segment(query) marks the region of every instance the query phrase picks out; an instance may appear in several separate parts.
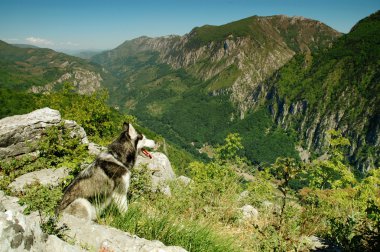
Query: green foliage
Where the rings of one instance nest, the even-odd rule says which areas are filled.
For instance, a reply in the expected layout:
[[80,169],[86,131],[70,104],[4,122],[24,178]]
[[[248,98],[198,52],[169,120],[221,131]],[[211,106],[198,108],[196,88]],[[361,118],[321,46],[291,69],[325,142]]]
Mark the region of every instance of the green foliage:
[[141,165],[138,167],[134,167],[133,171],[131,175],[130,184],[130,188],[128,192],[128,198],[131,202],[139,199],[137,198],[149,196],[151,192],[151,190],[150,186],[152,182],[150,170],[147,167],[147,165]]
[[331,230],[328,237],[336,242],[346,251],[378,251],[380,248],[380,207],[372,201],[368,201],[368,205],[366,209],[365,214],[361,214],[349,216],[344,219],[338,219],[334,218],[330,220]]
[[90,95],[80,95],[75,92],[71,84],[66,83],[60,91],[43,96],[39,103],[40,106],[47,106],[51,108],[59,110],[61,113],[63,118],[73,120],[83,127],[90,139],[99,142],[106,140],[110,141],[120,130],[121,126],[124,121],[128,121],[133,123],[137,120],[134,117],[121,115],[121,114],[107,105],[108,94],[105,90],[97,92]]
[[245,147],[242,144],[242,139],[238,133],[229,133],[226,138],[224,145],[216,147],[216,158],[220,161],[224,162],[228,161],[233,162],[237,162],[240,158],[237,153]]
[[61,187],[52,187],[39,185],[33,185],[28,187],[25,191],[24,195],[20,199],[19,204],[27,206],[24,211],[25,214],[29,214],[34,211],[37,211],[41,213],[46,215],[53,216],[56,207],[63,195]]
[[355,184],[356,180],[353,173],[351,171],[349,166],[347,166],[344,159],[343,148],[350,145],[349,140],[343,137],[339,131],[332,130],[328,131],[330,138],[329,142],[330,144],[327,154],[331,157],[325,160],[314,160],[308,167],[304,174],[306,178],[309,187],[314,188],[326,189],[331,188],[343,188],[351,186]]
[[172,245],[181,246],[189,251],[241,251],[233,247],[231,238],[219,235],[208,226],[186,221],[178,222],[176,216],[165,214],[148,214],[139,207],[132,205],[126,214],[115,219],[111,224],[116,227],[150,240],[159,240],[168,245]]
[[380,203],[380,196],[379,198],[380,192],[380,169],[378,168],[370,171],[367,175],[357,186],[358,191],[357,194],[358,199],[363,202],[369,200],[375,200],[379,205]]
[[80,141],[79,136],[71,136],[72,132],[63,123],[59,125],[47,128],[44,133],[45,134],[41,139],[38,145],[39,146],[40,156],[42,158],[50,161],[49,167],[65,166],[69,168],[74,169],[82,162],[90,159],[89,155],[87,151],[87,145],[81,144]]
[[13,115],[18,114],[25,114],[30,112],[37,108],[36,101],[38,95],[28,93],[11,89],[2,88],[0,84],[0,118],[2,118]]

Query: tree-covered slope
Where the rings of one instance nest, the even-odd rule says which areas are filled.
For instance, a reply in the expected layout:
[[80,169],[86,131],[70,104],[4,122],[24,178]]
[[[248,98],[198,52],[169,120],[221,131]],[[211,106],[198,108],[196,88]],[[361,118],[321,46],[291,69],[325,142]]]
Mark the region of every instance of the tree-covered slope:
[[223,140],[228,132],[240,132],[245,140],[246,153],[250,160],[260,163],[273,162],[277,156],[297,156],[294,147],[294,137],[273,126],[269,113],[265,110],[254,110],[255,106],[253,95],[261,86],[264,81],[285,64],[298,52],[309,52],[328,47],[341,34],[318,21],[297,17],[276,16],[266,17],[255,16],[220,26],[206,26],[195,28],[188,34],[181,36],[172,36],[157,38],[141,37],[124,43],[113,50],[104,52],[93,57],[93,61],[102,65],[121,80],[114,85],[108,86],[111,97],[110,102],[121,109],[138,117],[144,124],[185,148],[195,152],[205,144],[215,145]]
[[103,72],[99,66],[82,59],[74,57],[48,49],[13,46],[0,40],[0,88],[6,88],[14,90],[28,90],[36,93],[50,91],[56,86],[61,84],[66,81],[73,82],[77,88],[78,92],[83,93],[90,93],[100,88],[105,78],[111,78]]
[[349,33],[339,38],[329,50],[310,55],[299,55],[295,57],[279,71],[275,75],[269,82],[274,82],[271,96],[276,98],[271,107],[277,123],[289,128],[293,127],[300,132],[300,137],[305,141],[305,148],[322,151],[325,144],[326,131],[332,128],[340,129],[351,141],[351,160],[355,162],[358,167],[365,169],[379,167],[380,119],[380,103],[379,99],[380,89],[380,12],[376,12],[356,24]]

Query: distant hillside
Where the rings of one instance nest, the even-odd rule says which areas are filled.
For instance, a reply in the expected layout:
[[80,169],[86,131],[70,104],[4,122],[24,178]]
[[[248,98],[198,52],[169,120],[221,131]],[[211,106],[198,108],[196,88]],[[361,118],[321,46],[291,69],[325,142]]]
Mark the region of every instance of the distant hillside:
[[229,132],[236,131],[241,133],[245,142],[247,156],[254,162],[273,162],[276,157],[284,155],[296,156],[294,145],[295,137],[273,126],[270,114],[264,109],[257,110],[253,95],[264,81],[290,60],[297,53],[310,53],[330,46],[341,34],[320,22],[299,17],[274,16],[268,17],[259,17],[255,16],[221,26],[205,26],[193,29],[190,33],[183,36],[170,36],[158,38],[141,37],[124,43],[113,50],[104,52],[93,57],[93,61],[102,65],[121,81],[109,87],[112,103],[122,110],[135,115],[147,125],[166,137],[188,149],[200,148],[205,144],[218,144]]
[[52,91],[57,86],[62,85],[63,82],[68,81],[74,83],[79,93],[90,93],[100,88],[102,83],[107,76],[102,71],[100,67],[94,64],[79,58],[70,56],[56,52],[50,49],[34,48],[22,48],[11,45],[0,40],[0,87],[21,90],[28,90],[35,93]]
[[6,116],[16,113],[26,113],[32,111],[34,101],[32,93],[36,94],[54,91],[62,87],[64,83],[72,83],[80,94],[89,94],[99,89],[107,83],[114,81],[114,78],[109,74],[103,71],[100,66],[82,59],[53,51],[49,49],[35,48],[22,48],[0,41],[0,118]]
[[15,46],[21,48],[40,48],[38,47],[33,45],[27,44],[12,44],[10,45]]

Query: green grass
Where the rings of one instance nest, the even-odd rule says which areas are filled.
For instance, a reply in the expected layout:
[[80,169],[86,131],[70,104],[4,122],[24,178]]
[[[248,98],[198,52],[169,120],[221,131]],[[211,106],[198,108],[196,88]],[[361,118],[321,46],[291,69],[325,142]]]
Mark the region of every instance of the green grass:
[[218,234],[209,226],[195,222],[190,222],[187,220],[180,220],[174,215],[169,215],[164,213],[150,214],[145,211],[136,205],[132,204],[126,214],[115,216],[110,224],[115,227],[122,230],[139,236],[149,240],[158,240],[162,242],[166,245],[176,246],[180,246],[190,251],[213,251],[217,252],[240,251],[232,245],[232,239]]

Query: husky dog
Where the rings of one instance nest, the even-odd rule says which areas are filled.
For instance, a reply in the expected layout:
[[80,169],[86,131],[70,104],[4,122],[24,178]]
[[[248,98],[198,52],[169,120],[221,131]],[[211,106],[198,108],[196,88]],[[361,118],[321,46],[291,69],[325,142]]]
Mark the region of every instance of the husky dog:
[[[57,212],[65,212],[85,219],[92,220],[96,219],[96,214],[109,205],[112,199],[120,212],[125,213],[128,207],[127,200],[127,193],[130,183],[131,171],[139,154],[143,154],[148,157],[152,158],[151,154],[143,147],[151,148],[155,148],[155,142],[146,138],[145,136],[137,132],[132,125],[124,122],[123,131],[117,139],[108,146],[108,151],[100,153],[94,162],[81,172],[64,191],[64,195],[60,204],[57,209]],[[91,204],[94,200],[96,204]]]

